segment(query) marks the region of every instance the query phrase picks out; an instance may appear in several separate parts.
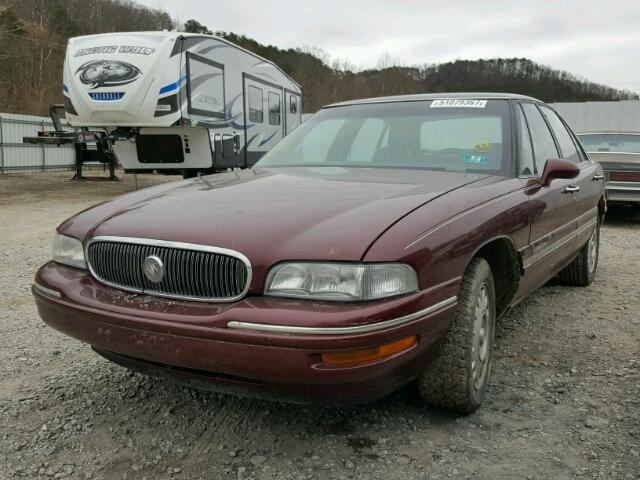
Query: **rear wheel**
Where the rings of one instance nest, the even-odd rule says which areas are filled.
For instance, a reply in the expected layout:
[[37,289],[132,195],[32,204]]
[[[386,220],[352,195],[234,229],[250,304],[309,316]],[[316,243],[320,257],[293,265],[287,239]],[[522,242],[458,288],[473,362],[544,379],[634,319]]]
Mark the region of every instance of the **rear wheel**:
[[418,379],[418,387],[422,399],[430,405],[463,414],[471,413],[479,407],[483,400],[491,369],[496,314],[495,303],[495,288],[492,272],[488,263],[483,258],[476,258],[469,265],[463,277],[458,299],[458,308],[445,339],[435,359],[427,366]]
[[589,286],[593,281],[597,268],[599,252],[599,221],[598,221],[587,243],[582,248],[575,259],[559,273],[560,280],[567,285],[578,286]]

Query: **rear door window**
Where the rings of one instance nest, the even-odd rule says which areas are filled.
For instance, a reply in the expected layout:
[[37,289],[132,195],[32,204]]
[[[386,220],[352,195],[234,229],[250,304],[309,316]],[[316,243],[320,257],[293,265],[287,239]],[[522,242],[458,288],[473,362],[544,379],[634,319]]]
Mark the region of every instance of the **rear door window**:
[[567,130],[564,124],[555,112],[550,109],[543,106],[539,107],[549,122],[557,140],[561,150],[561,154],[562,158],[578,163],[582,160],[578,152],[576,146],[570,134]]
[[535,162],[538,173],[543,171],[547,160],[553,158],[558,158],[559,155],[556,147],[555,142],[546,122],[537,107],[529,102],[522,105],[532,139]]

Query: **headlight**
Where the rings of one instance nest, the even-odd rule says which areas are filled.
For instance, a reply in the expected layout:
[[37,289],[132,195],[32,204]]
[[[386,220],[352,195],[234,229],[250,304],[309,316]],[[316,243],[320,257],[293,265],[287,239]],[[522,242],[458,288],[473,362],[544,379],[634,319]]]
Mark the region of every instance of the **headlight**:
[[82,243],[78,240],[74,238],[56,233],[53,243],[53,260],[56,262],[78,268],[86,269],[86,266],[83,247]]
[[351,264],[345,263],[328,263],[297,262],[293,263],[283,263],[273,267],[267,277],[265,291],[265,295],[301,298],[330,301],[362,301],[380,299],[418,291],[417,275],[414,269],[408,265],[400,263]]

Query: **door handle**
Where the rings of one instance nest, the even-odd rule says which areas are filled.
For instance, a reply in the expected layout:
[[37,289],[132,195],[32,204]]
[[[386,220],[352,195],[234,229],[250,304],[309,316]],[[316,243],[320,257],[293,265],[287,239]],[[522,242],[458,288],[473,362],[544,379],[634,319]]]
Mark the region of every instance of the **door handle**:
[[593,181],[597,181],[602,180],[604,179],[604,175],[596,173],[596,174],[593,175],[592,180]]
[[576,192],[580,190],[580,187],[576,185],[569,185],[565,187],[564,192],[567,193],[572,193]]

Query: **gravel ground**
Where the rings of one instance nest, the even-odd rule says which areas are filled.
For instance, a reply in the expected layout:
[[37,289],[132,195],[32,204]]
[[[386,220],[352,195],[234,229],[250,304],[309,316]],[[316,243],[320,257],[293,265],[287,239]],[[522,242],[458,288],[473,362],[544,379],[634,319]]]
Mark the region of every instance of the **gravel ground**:
[[[640,306],[638,272],[640,253],[640,213],[624,210],[611,212],[602,231],[600,267],[595,283],[589,288],[567,288],[552,282],[520,305],[498,325],[493,375],[484,407],[469,417],[456,417],[421,407],[413,389],[408,388],[372,405],[333,409],[279,404],[196,391],[126,371],[98,357],[89,348],[46,327],[38,317],[29,290],[36,267],[48,260],[54,226],[79,210],[134,188],[131,175],[118,182],[69,182],[67,173],[0,176],[0,406],[0,478],[147,479],[444,479],[507,479],[640,478]],[[168,180],[164,177],[139,176],[140,187]]]

